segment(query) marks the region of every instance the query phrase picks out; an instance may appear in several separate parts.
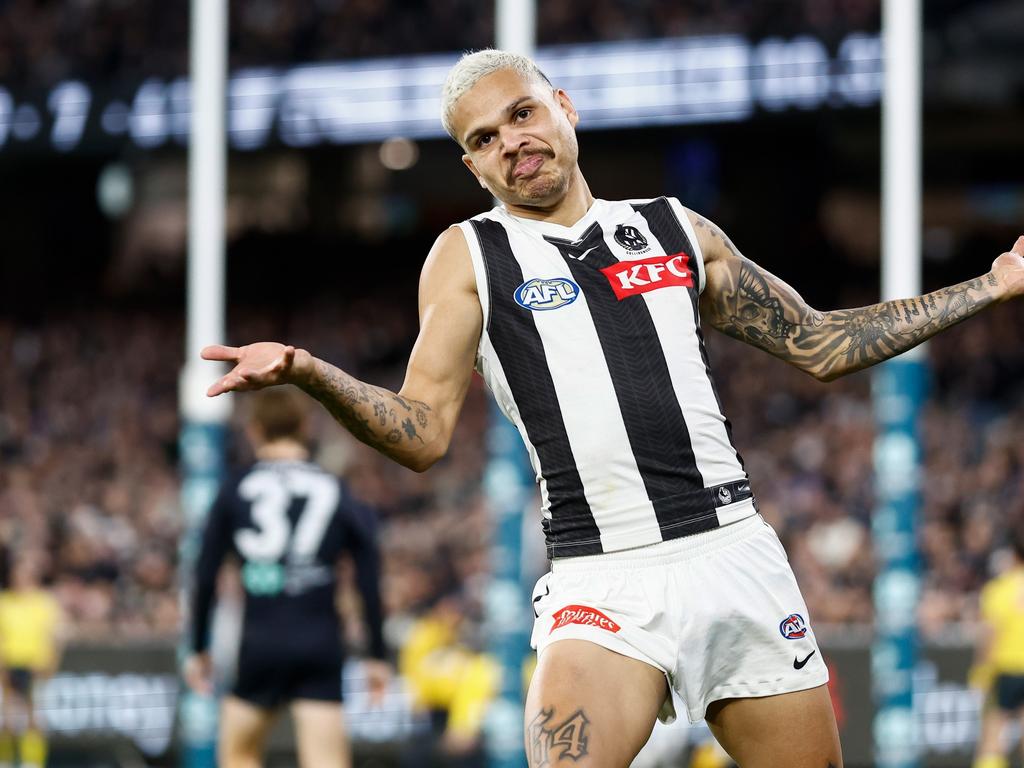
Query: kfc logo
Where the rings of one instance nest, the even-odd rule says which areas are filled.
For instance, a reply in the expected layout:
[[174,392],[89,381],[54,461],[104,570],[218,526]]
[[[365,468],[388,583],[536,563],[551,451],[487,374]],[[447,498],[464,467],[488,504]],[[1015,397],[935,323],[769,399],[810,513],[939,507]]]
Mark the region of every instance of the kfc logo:
[[693,287],[693,273],[688,267],[689,256],[684,252],[674,254],[629,261],[622,261],[601,269],[611,285],[618,300],[661,288],[674,286]]
[[598,610],[583,605],[568,605],[553,614],[554,621],[551,632],[570,624],[576,624],[597,627],[616,634],[620,630],[620,626]]

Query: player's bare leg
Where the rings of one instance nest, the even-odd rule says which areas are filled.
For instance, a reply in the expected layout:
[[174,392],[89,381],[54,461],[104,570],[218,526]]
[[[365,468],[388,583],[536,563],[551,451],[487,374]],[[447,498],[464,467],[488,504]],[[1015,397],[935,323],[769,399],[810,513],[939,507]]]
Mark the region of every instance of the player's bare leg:
[[2,698],[0,702],[2,721],[0,725],[0,765],[9,768],[16,764],[16,745],[19,728],[16,726],[22,714],[23,701],[20,693],[8,684],[6,673],[0,672],[3,678],[2,687]]
[[1016,746],[1020,749],[1023,760],[1024,758],[1024,710],[1021,710],[1017,715],[1020,725],[1021,730],[1019,731],[1020,737]]
[[994,697],[989,697],[983,706],[980,733],[976,751],[976,756],[971,768],[1006,768],[1009,763],[1006,757],[1006,751],[1004,741],[1006,728],[1010,720],[1009,715],[997,706],[994,701]]
[[715,737],[742,768],[842,768],[843,764],[837,726],[827,686],[823,685],[809,690],[758,698],[729,699],[715,702],[708,708],[706,719]]
[[30,687],[28,693],[21,699],[25,715],[25,725],[19,740],[19,751],[20,765],[29,768],[46,766],[48,745],[45,735],[39,725],[36,714],[34,688]]
[[294,718],[299,765],[303,768],[349,768],[351,761],[347,735],[340,702],[318,701],[300,698],[291,704],[291,711]]
[[263,763],[263,753],[267,737],[274,720],[275,712],[254,705],[235,696],[226,696],[222,703],[218,750],[218,765],[224,768],[260,768]]
[[663,673],[654,667],[583,640],[562,640],[549,645],[542,654],[530,685],[525,712],[525,738],[529,768],[572,766],[580,768],[627,768],[649,738],[659,710],[667,694],[667,684]]

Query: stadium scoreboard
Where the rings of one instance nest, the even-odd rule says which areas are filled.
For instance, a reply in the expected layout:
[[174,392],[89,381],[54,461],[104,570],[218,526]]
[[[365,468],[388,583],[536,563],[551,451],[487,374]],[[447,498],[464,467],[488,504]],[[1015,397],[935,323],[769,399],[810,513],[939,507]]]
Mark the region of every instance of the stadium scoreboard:
[[[831,50],[822,40],[809,36],[753,42],[739,35],[723,35],[562,46],[538,49],[537,62],[555,84],[569,92],[583,118],[582,129],[742,121],[759,111],[800,110],[870,106],[879,102],[882,85],[882,42],[878,33],[850,33]],[[458,54],[433,55],[244,69],[231,74],[227,87],[227,122],[230,146],[237,150],[255,150],[270,146],[306,147],[382,140],[389,137],[430,138],[441,137],[439,92],[444,78]],[[111,151],[127,144],[146,150],[188,143],[191,91],[189,77],[166,79],[154,77],[126,86],[90,84],[78,79],[64,80],[43,93],[23,94],[0,82],[0,155],[27,150],[31,152]]]

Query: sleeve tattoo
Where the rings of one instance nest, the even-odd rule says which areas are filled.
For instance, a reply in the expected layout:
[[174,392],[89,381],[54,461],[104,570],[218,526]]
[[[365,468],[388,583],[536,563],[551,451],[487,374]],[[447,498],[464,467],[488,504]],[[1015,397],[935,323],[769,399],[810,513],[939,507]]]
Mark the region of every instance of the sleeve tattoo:
[[920,297],[890,301],[860,308],[822,312],[813,309],[786,283],[742,256],[723,232],[711,223],[698,220],[697,225],[713,238],[721,238],[732,256],[718,273],[719,283],[707,298],[710,323],[726,334],[760,348],[824,380],[862,369],[897,355],[971,316],[994,301],[997,280],[991,273]]
[[320,360],[315,362],[317,375],[304,389],[325,406],[332,416],[358,439],[386,454],[390,454],[389,448],[412,448],[425,442],[419,431],[428,429],[433,418],[430,406],[422,402],[408,399],[384,389],[365,384]]

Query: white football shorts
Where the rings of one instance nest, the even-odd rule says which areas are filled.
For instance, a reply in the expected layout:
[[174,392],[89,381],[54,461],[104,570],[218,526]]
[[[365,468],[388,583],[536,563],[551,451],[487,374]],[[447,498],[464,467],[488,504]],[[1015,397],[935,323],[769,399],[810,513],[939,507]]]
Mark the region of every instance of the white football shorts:
[[[703,719],[709,703],[722,699],[766,696],[818,687],[828,681],[828,672],[811,629],[807,609],[777,534],[757,513],[733,524],[700,534],[613,553],[556,559],[550,572],[538,580],[533,596],[535,619],[531,642],[540,657],[548,645],[563,639],[582,639],[647,663],[664,672],[669,684],[685,703],[690,723]],[[676,714],[669,694],[658,718],[671,723]]]

